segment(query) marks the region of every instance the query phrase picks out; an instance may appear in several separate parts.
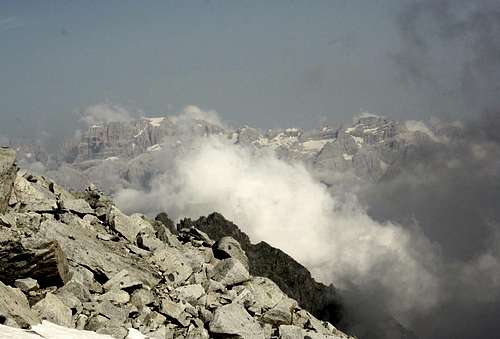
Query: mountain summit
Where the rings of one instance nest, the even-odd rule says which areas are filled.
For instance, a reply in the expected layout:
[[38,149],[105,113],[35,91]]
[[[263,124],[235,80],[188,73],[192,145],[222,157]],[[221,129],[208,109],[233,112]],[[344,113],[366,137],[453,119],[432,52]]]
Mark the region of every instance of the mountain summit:
[[200,223],[181,222],[176,228],[165,214],[152,221],[140,214],[126,215],[117,208],[110,199],[93,187],[77,193],[70,193],[51,180],[16,168],[14,151],[7,149],[0,149],[0,337],[33,338],[35,333],[41,338],[108,338],[166,338],[350,338],[330,324],[319,320],[288,296],[269,278],[253,276],[248,272],[248,260],[252,261],[238,241],[231,237],[211,238],[199,227]]

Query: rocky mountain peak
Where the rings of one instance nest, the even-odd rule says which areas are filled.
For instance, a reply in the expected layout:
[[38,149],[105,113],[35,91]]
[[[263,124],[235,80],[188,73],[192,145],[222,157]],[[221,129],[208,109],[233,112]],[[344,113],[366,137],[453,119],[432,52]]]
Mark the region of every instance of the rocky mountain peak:
[[[9,337],[30,338],[35,334],[42,338],[193,338],[228,337],[249,338],[350,338],[329,323],[319,320],[282,291],[279,286],[269,278],[251,275],[260,269],[254,255],[261,257],[269,250],[258,249],[254,252],[243,234],[235,229],[221,238],[213,230],[216,225],[229,224],[219,213],[194,221],[186,219],[174,228],[167,215],[159,215],[154,221],[140,214],[126,215],[115,206],[112,201],[95,187],[90,187],[81,192],[70,193],[49,179],[16,168],[14,151],[0,148],[0,200],[2,208],[0,212],[0,331]],[[270,271],[262,266],[261,271]]]

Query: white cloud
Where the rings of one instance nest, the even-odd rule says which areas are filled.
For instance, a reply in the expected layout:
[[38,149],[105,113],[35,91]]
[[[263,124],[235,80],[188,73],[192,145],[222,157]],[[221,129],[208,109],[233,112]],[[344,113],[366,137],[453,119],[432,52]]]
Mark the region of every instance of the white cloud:
[[[347,281],[361,287],[376,280],[379,285],[390,293],[388,303],[397,314],[413,310],[423,310],[437,303],[438,283],[434,276],[424,263],[434,260],[430,246],[424,239],[415,241],[415,236],[397,225],[390,223],[381,224],[370,218],[353,197],[341,201],[330,195],[324,186],[313,178],[303,165],[287,163],[278,159],[270,153],[255,154],[244,148],[213,138],[205,138],[189,152],[177,160],[175,173],[170,172],[156,178],[152,185],[154,189],[147,193],[129,189],[119,193],[115,199],[123,209],[149,210],[165,210],[176,217],[196,217],[218,211],[237,224],[255,241],[263,240],[283,250],[308,267],[317,278],[328,283],[332,282],[340,286]],[[425,258],[418,254],[414,249],[417,245],[427,253]]]
[[224,125],[221,120],[218,113],[214,110],[206,110],[208,111],[203,110],[197,106],[193,105],[186,105],[183,109],[178,115],[171,117],[172,121],[177,122],[189,121],[194,119],[198,120],[202,120],[213,124],[219,126],[223,127]]
[[93,105],[86,108],[81,112],[81,116],[80,121],[84,122],[88,126],[94,126],[105,123],[114,122],[120,122],[132,120],[134,116],[131,112],[124,108],[118,105],[110,103],[98,103],[100,104]]

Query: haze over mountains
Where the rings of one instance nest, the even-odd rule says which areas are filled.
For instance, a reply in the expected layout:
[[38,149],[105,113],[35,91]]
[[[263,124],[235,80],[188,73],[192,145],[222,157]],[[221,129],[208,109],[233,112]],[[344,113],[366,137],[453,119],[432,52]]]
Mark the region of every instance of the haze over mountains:
[[213,111],[207,112],[190,105],[177,116],[135,119],[122,107],[106,104],[89,108],[88,128],[66,143],[59,153],[48,155],[37,148],[19,147],[20,163],[52,178],[71,189],[80,190],[92,183],[113,195],[119,207],[128,212],[139,212],[152,215],[165,210],[177,220],[186,216],[194,218],[217,211],[240,226],[254,242],[263,240],[289,254],[308,268],[316,279],[346,291],[347,306],[355,309],[356,316],[370,322],[377,310],[383,309],[422,337],[456,336],[460,332],[472,335],[485,326],[493,326],[487,317],[466,328],[449,325],[464,316],[496,304],[498,265],[496,233],[498,190],[498,142],[487,132],[496,122],[492,119],[473,122],[413,121],[395,121],[367,113],[354,118],[353,124],[334,128],[325,126],[312,130],[293,128],[263,131],[247,126],[236,128],[225,125]]
[[[138,212],[147,216],[132,217],[132,225],[157,224],[156,214],[176,232],[180,229],[203,229],[214,241],[228,231],[248,254],[250,275],[270,277],[285,294],[319,317],[360,338],[471,338],[494,337],[500,330],[500,207],[500,2],[496,0],[394,0],[372,1],[319,0],[313,2],[225,1],[150,1],[147,5],[134,1],[47,2],[5,0],[0,3],[0,145],[10,145],[17,150],[17,162],[22,169],[15,178],[28,193],[6,205],[17,218],[0,221],[0,227],[28,239],[33,235],[24,220],[56,219],[56,229],[86,228],[91,245],[113,255],[114,243],[125,257],[130,245],[147,257],[153,254],[142,241],[124,237],[92,197],[87,219],[63,206],[73,195],[53,191],[58,184],[70,190],[103,190],[126,215]],[[39,192],[42,211],[22,211]],[[182,242],[201,241],[191,233],[174,234]],[[209,253],[219,250],[206,242],[198,248]],[[191,330],[177,322],[175,331],[185,334]],[[296,335],[312,330],[300,322]],[[161,321],[159,305],[148,306]],[[94,268],[98,280],[111,279]],[[291,277],[300,276],[303,289]],[[69,263],[79,267],[83,257]],[[68,244],[76,241],[59,235]]]

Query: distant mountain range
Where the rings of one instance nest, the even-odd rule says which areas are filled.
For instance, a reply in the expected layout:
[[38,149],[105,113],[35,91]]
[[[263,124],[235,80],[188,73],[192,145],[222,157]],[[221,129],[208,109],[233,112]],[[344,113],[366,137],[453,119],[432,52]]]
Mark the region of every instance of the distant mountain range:
[[261,130],[251,127],[231,128],[198,119],[182,119],[170,117],[145,118],[123,122],[112,122],[92,125],[78,138],[67,140],[57,154],[48,154],[41,146],[14,142],[11,146],[16,149],[20,164],[36,169],[59,182],[69,189],[80,190],[93,182],[109,194],[126,187],[146,187],[158,171],[158,162],[166,158],[172,159],[188,150],[196,139],[217,136],[231,143],[262,151],[272,150],[278,158],[288,161],[299,161],[305,164],[315,176],[328,186],[334,183],[339,173],[350,174],[356,180],[375,182],[396,176],[409,163],[418,158],[420,148],[437,146],[461,135],[463,127],[459,122],[449,123],[436,122],[427,125],[419,121],[397,121],[370,114],[365,114],[355,119],[352,125],[334,129],[327,126],[317,129],[306,130],[295,128]]

